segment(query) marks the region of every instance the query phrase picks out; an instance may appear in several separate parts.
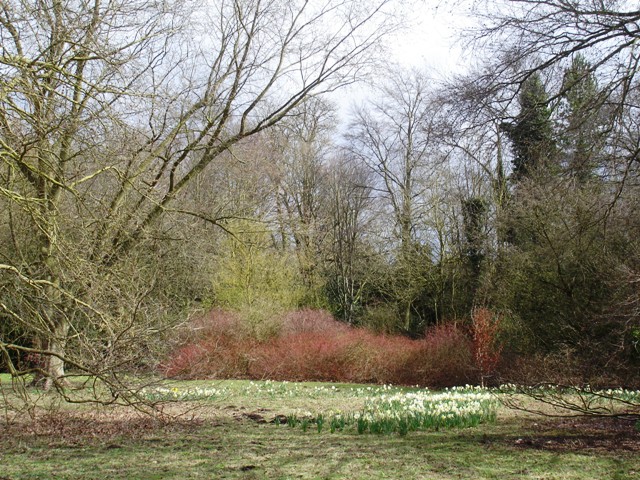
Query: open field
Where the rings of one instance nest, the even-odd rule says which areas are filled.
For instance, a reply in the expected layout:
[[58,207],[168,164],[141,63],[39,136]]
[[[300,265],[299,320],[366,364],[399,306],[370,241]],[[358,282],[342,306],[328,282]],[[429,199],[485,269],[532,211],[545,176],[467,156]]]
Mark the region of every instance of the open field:
[[235,478],[318,479],[413,478],[456,479],[460,478],[539,479],[633,479],[640,477],[640,434],[631,422],[578,419],[555,420],[535,417],[498,406],[496,421],[469,428],[411,431],[406,434],[358,434],[355,427],[331,433],[327,427],[319,433],[314,423],[305,432],[299,423],[295,428],[283,424],[288,419],[330,412],[348,413],[361,410],[372,398],[415,390],[339,384],[295,384],[275,382],[226,381],[222,382],[179,382],[162,391],[165,398],[174,397],[179,401],[167,405],[165,411],[179,416],[165,423],[140,415],[129,409],[62,405],[37,412],[35,421],[24,423],[17,421],[0,429],[0,479],[94,479]]

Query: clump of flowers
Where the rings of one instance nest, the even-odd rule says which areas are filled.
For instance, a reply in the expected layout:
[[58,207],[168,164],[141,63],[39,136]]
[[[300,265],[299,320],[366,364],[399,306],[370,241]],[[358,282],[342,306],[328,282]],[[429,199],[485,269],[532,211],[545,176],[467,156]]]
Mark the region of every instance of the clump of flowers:
[[229,396],[229,390],[225,388],[201,387],[184,388],[174,387],[156,387],[154,388],[144,388],[138,393],[144,398],[149,401],[184,401],[207,400],[218,400]]
[[[368,433],[385,434],[397,433],[405,436],[408,432],[420,430],[438,430],[442,428],[465,428],[495,421],[496,415],[497,403],[488,390],[468,387],[448,390],[440,393],[432,393],[427,390],[416,392],[400,392],[389,394],[384,394],[367,399],[362,411],[349,413],[335,412],[318,415],[315,420],[319,432],[326,425],[333,432],[353,428],[360,434]],[[301,422],[295,421],[288,424],[295,427]]]
[[369,431],[373,433],[387,433],[396,432],[403,434],[412,431],[424,429],[459,428],[474,427],[482,423],[495,421],[496,415],[496,405],[489,392],[485,391],[460,391],[453,390],[440,393],[419,392],[377,397],[367,402],[358,423],[358,431],[362,433]]

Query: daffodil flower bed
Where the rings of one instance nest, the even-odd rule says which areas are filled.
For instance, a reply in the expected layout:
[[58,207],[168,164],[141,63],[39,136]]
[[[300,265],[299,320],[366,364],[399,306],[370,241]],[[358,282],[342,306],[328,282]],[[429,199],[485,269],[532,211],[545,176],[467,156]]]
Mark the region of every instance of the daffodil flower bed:
[[415,430],[433,430],[471,427],[495,421],[498,402],[488,389],[468,386],[449,389],[442,392],[432,392],[427,389],[408,390],[404,388],[387,385],[379,386],[337,387],[333,385],[315,385],[265,381],[248,383],[239,388],[221,386],[217,388],[201,386],[195,387],[162,387],[142,390],[141,394],[151,401],[214,401],[226,399],[235,395],[248,396],[254,398],[306,398],[310,399],[325,398],[356,397],[365,399],[362,408],[354,411],[333,411],[314,413],[307,411],[300,411],[286,415],[286,420],[277,416],[274,422],[292,427],[300,427],[304,430],[313,427],[319,432],[324,430],[335,431],[352,430],[362,434],[366,433],[387,434],[397,433],[403,435]]
[[374,397],[367,400],[363,409],[358,412],[331,412],[327,414],[319,414],[313,419],[306,415],[300,419],[290,415],[287,423],[293,427],[301,425],[304,430],[311,424],[315,424],[319,432],[326,427],[332,432],[348,429],[354,429],[361,434],[367,433],[386,434],[398,433],[403,436],[412,431],[423,430],[438,430],[442,428],[460,428],[473,427],[483,423],[495,422],[497,403],[488,390],[469,388],[459,388],[437,393],[433,393],[426,390],[418,392],[402,392]]

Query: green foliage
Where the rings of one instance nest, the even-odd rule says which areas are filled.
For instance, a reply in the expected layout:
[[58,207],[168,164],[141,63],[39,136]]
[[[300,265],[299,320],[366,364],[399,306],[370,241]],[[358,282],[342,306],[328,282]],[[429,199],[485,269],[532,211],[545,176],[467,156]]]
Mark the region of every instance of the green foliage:
[[387,267],[373,251],[372,245],[362,241],[354,241],[349,243],[350,236],[346,233],[345,238],[339,237],[343,232],[336,232],[333,249],[329,254],[330,259],[325,266],[323,273],[324,281],[323,294],[326,304],[326,308],[332,312],[336,318],[351,324],[360,323],[367,310],[374,292],[377,281],[383,276]]
[[462,200],[462,210],[464,239],[460,242],[461,254],[461,284],[458,288],[458,292],[452,303],[461,307],[464,312],[469,311],[476,302],[476,293],[479,288],[483,269],[488,249],[487,241],[489,204],[483,197],[470,197]]
[[541,168],[549,166],[555,154],[555,144],[551,119],[551,111],[548,106],[548,97],[545,87],[539,74],[533,73],[522,84],[519,97],[520,110],[514,123],[503,123],[502,127],[508,135],[512,143],[513,153],[513,173],[514,179],[518,180],[529,176]]
[[623,300],[624,282],[615,281],[621,265],[627,261],[616,232],[606,229],[605,224],[595,221],[604,193],[596,183],[577,191],[570,188],[572,180],[559,178],[542,185],[532,183],[522,184],[517,198],[511,204],[507,223],[512,230],[517,232],[517,242],[499,251],[487,288],[494,304],[523,321],[524,331],[531,332],[536,348],[548,352],[569,349],[583,358],[585,378],[609,362],[616,353],[612,345],[622,345],[620,337],[627,329],[611,314]]
[[228,229],[234,234],[225,239],[221,247],[214,283],[216,299],[221,306],[236,308],[256,305],[267,298],[277,306],[284,309],[297,307],[303,293],[297,285],[299,279],[296,271],[294,258],[289,254],[278,251],[270,245],[269,233],[261,228],[261,224],[242,224]]
[[464,228],[464,232],[466,243],[466,254],[473,273],[478,274],[480,270],[481,263],[484,258],[483,246],[485,236],[488,208],[487,203],[484,199],[477,197],[471,197],[463,201],[462,208]]
[[582,55],[578,54],[573,58],[571,66],[565,70],[562,88],[563,96],[567,101],[570,111],[575,114],[592,112],[598,106],[594,103],[598,100],[599,95],[597,82],[592,70],[592,66]]
[[382,334],[393,334],[398,333],[400,321],[397,311],[392,305],[385,303],[380,303],[382,304],[368,306],[360,317],[358,323],[358,324],[371,331]]
[[563,121],[563,131],[561,137],[561,144],[565,163],[568,169],[581,183],[593,177],[602,149],[605,138],[602,132],[606,129],[599,128],[605,123],[602,105],[604,97],[600,92],[590,64],[582,55],[576,55],[573,60],[571,66],[565,70],[562,88],[561,120]]
[[[383,274],[378,276],[375,287],[379,296],[395,313],[387,316],[387,320],[396,319],[397,323],[395,330],[411,337],[419,337],[423,335],[425,328],[436,323],[440,320],[438,308],[440,300],[442,282],[447,280],[441,275],[443,271],[434,265],[428,245],[413,242],[396,253],[397,257],[390,264]],[[373,311],[375,320],[375,310],[381,306],[376,304]]]
[[227,228],[233,233],[223,241],[217,264],[217,270],[213,282],[216,301],[218,305],[239,311],[253,335],[259,338],[267,338],[276,333],[279,327],[277,316],[302,304],[306,292],[302,284],[294,255],[290,252],[283,251],[273,248],[269,234],[259,222],[237,222]]

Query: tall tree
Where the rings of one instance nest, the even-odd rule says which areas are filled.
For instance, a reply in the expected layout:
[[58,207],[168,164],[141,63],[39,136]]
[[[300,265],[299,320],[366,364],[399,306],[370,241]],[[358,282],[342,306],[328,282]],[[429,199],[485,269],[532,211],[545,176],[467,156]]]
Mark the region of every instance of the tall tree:
[[514,122],[501,124],[511,140],[513,151],[513,176],[516,181],[532,175],[537,171],[551,167],[555,154],[555,144],[551,119],[551,113],[548,103],[548,95],[539,74],[533,73],[522,85],[519,97],[519,106],[520,110]]
[[336,158],[330,168],[329,199],[330,238],[325,269],[327,298],[338,317],[350,323],[355,323],[366,300],[366,292],[374,274],[368,266],[370,264],[371,248],[366,241],[366,236],[371,230],[371,210],[373,202],[371,184],[371,173],[362,166],[345,158]]
[[[472,14],[481,21],[468,32],[474,40],[473,46],[483,49],[491,65],[482,75],[482,79],[493,78],[501,85],[520,83],[534,71],[541,71],[552,67],[565,65],[567,59],[571,59],[580,54],[594,61],[589,65],[592,71],[601,71],[608,79],[607,92],[611,94],[620,87],[628,84],[637,74],[638,57],[635,46],[639,34],[640,11],[634,3],[623,0],[499,0],[474,1],[471,7]],[[513,69],[514,64],[521,68]]]
[[479,197],[473,197],[463,200],[462,207],[465,242],[467,259],[471,269],[474,284],[476,284],[480,273],[481,266],[485,256],[484,250],[485,236],[487,217],[487,206],[485,201]]
[[582,55],[578,54],[574,58],[570,66],[565,70],[562,87],[563,108],[561,114],[564,121],[562,139],[563,155],[568,169],[582,184],[593,175],[599,159],[599,155],[604,147],[604,124],[602,100],[594,73],[590,64]]
[[419,72],[399,71],[381,80],[374,97],[356,111],[345,138],[350,154],[368,168],[376,178],[374,190],[383,201],[393,229],[390,237],[397,268],[395,276],[396,286],[392,287],[399,302],[405,331],[411,332],[424,322],[423,315],[416,310],[416,302],[424,293],[425,276],[422,269],[429,268],[430,259],[429,243],[422,227],[429,205],[427,194],[437,166],[443,161],[438,151],[436,139],[439,133],[437,112],[438,105],[429,86],[429,81],[425,75]]
[[331,146],[330,137],[335,122],[333,107],[328,103],[317,98],[312,98],[302,104],[290,121],[283,122],[270,133],[275,155],[272,179],[276,193],[276,207],[283,229],[292,237],[303,280],[309,292],[321,290],[319,285],[323,246],[329,230],[327,217],[328,163],[329,150]]
[[[488,92],[502,93],[503,105],[510,105],[515,88],[520,88],[520,114],[505,128],[514,148],[514,178],[518,180],[517,189],[502,217],[517,230],[519,240],[499,251],[496,267],[499,287],[493,292],[497,300],[505,292],[513,296],[503,305],[524,320],[549,352],[559,348],[571,349],[582,363],[581,373],[588,382],[589,366],[622,365],[611,353],[625,350],[629,354],[629,324],[638,322],[638,316],[628,317],[623,326],[614,312],[624,310],[620,304],[621,292],[635,288],[618,277],[616,272],[632,270],[637,262],[636,239],[620,232],[635,229],[636,216],[627,203],[636,193],[640,138],[637,121],[639,83],[637,75],[639,58],[636,47],[640,12],[635,4],[625,1],[575,0],[507,0],[474,2],[475,13],[482,21],[473,38],[486,55],[486,64],[477,81]],[[567,175],[547,176],[543,183],[532,177],[536,150],[524,141],[533,129],[517,129],[527,118],[522,116],[526,83],[542,73],[559,87],[548,102],[560,106],[556,118],[559,143],[554,154],[567,169]],[[539,107],[532,128],[542,134],[532,135],[537,142],[546,137],[548,112]],[[545,105],[542,88],[530,88],[540,94],[532,95],[533,105]],[[633,363],[627,355],[627,373]],[[609,274],[617,277],[618,282],[606,278]]]

